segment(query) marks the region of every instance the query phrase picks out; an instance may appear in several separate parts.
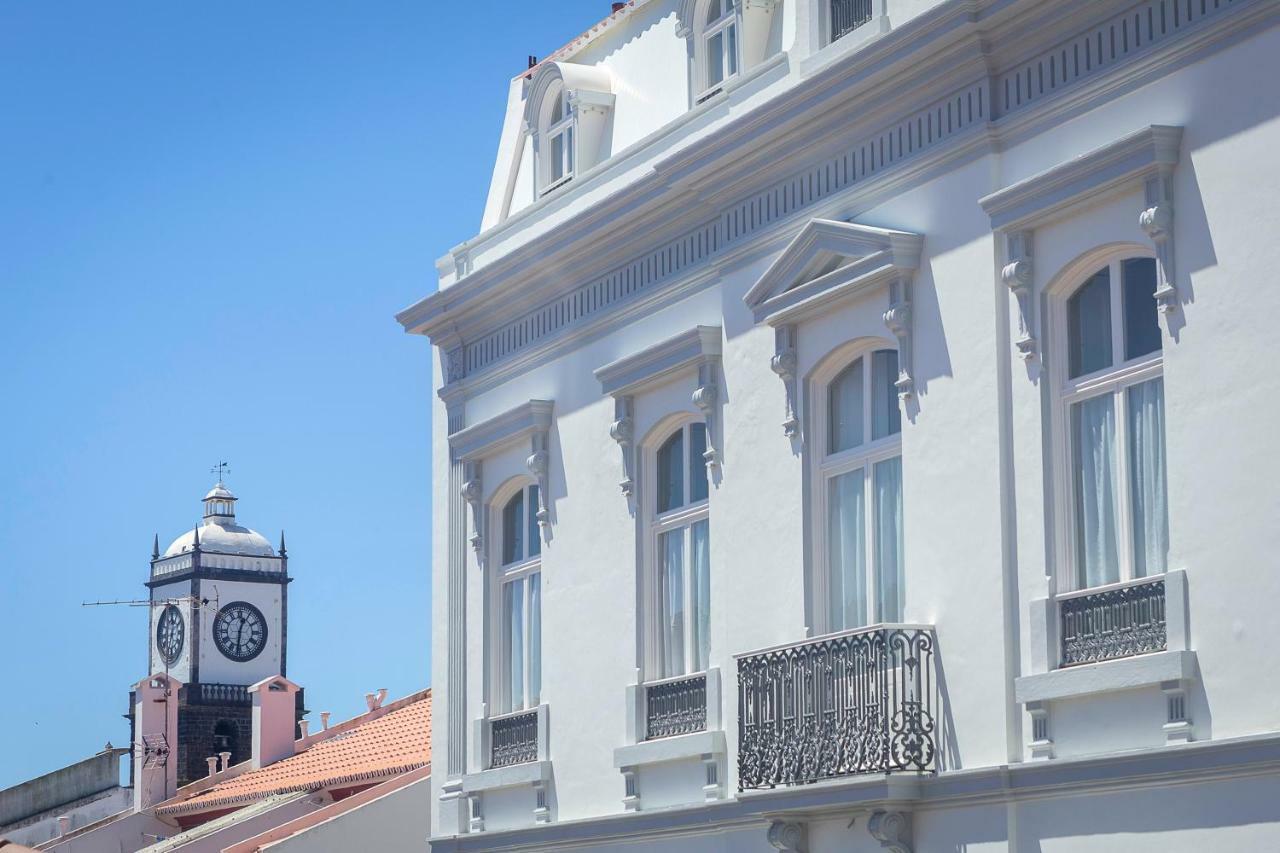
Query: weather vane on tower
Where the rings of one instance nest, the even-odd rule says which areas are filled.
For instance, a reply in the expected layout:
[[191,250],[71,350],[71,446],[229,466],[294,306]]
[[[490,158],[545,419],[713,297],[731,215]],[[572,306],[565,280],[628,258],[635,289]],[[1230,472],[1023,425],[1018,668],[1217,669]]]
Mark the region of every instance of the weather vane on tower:
[[230,471],[229,462],[221,461],[210,469],[210,473],[216,473],[218,476],[218,482],[222,482],[224,478],[224,474]]

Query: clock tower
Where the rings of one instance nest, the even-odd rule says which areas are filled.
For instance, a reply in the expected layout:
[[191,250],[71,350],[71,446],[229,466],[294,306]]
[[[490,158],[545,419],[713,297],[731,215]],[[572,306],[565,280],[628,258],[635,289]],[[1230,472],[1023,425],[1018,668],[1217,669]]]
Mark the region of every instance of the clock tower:
[[[286,676],[288,561],[283,532],[277,551],[265,537],[236,521],[236,498],[221,480],[204,497],[201,524],[178,537],[161,553],[156,537],[147,584],[151,603],[148,639],[150,676],[164,674],[183,684],[178,692],[177,733],[169,747],[176,760],[178,786],[208,775],[207,757],[230,752],[229,764],[237,764],[250,756],[252,700],[247,688],[270,675]],[[296,693],[299,719],[303,714],[302,691]]]

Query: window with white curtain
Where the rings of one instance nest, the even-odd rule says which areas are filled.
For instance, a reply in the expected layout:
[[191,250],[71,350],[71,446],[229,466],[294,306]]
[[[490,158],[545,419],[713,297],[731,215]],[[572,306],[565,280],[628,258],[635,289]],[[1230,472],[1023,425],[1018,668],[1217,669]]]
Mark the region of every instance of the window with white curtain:
[[739,0],[708,0],[702,19],[703,24],[700,35],[697,50],[700,79],[699,100],[708,97],[720,89],[724,82],[738,73],[739,63]]
[[818,531],[815,552],[815,600],[826,604],[821,615],[829,633],[881,622],[897,622],[903,619],[904,599],[901,437],[901,418],[895,381],[899,375],[896,350],[880,349],[860,354],[823,385],[815,388],[817,473],[814,505]]
[[1096,269],[1067,296],[1063,320],[1065,377],[1061,385],[1070,491],[1068,499],[1070,530],[1067,539],[1071,577],[1066,580],[1079,590],[1164,572],[1167,566],[1168,542],[1162,340],[1154,294],[1157,284],[1156,261],[1149,257],[1119,257]]
[[650,678],[666,678],[703,671],[708,667],[710,608],[708,481],[704,456],[707,446],[705,423],[689,422],[675,429],[660,445],[653,457],[654,487],[651,498],[650,549],[653,574],[653,619],[656,659],[649,663]]
[[495,712],[504,713],[535,707],[539,704],[541,683],[541,624],[540,537],[536,514],[539,498],[537,485],[526,485],[508,499],[500,509],[500,566],[497,576],[496,614],[497,650]]
[[541,192],[546,193],[573,178],[575,162],[574,135],[574,118],[563,84],[555,84],[544,96],[542,120],[539,127],[540,177],[539,181]]

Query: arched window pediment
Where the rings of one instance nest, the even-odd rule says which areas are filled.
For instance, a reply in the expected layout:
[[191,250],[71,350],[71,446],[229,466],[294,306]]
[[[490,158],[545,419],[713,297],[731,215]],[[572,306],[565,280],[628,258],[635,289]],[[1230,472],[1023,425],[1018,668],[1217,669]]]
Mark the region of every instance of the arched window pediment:
[[563,62],[548,62],[540,66],[531,79],[525,101],[524,122],[535,144],[535,179],[537,193],[544,193],[570,180],[576,173],[592,168],[610,155],[610,116],[614,103],[612,76],[607,68]]

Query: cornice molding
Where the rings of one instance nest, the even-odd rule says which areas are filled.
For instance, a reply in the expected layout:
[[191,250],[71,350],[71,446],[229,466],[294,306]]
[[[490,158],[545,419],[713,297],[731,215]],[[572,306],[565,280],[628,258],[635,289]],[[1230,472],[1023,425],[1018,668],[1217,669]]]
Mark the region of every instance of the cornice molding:
[[683,370],[692,370],[707,357],[720,357],[722,349],[722,328],[718,326],[697,326],[692,329],[633,354],[616,360],[594,371],[603,393],[611,396],[632,395],[662,381]]
[[501,447],[550,428],[554,403],[547,400],[531,400],[497,416],[450,434],[448,438],[450,447],[455,457],[464,462],[481,460]]
[[1182,135],[1182,127],[1152,125],[983,197],[978,202],[991,219],[993,230],[1003,232],[1031,228],[1069,213],[1074,207],[1095,201],[1099,196],[1136,187],[1141,181],[1159,174],[1163,167],[1171,168],[1177,164]]
[[[751,138],[740,158],[710,157],[704,145],[683,149],[658,163],[651,172],[545,234],[480,267],[463,282],[440,291],[397,315],[408,331],[428,334],[442,350],[447,370],[442,398],[459,400],[492,388],[529,366],[708,285],[733,257],[758,256],[758,247],[806,215],[848,216],[855,205],[874,200],[1044,127],[1179,64],[1198,58],[1251,22],[1255,28],[1278,9],[1252,0],[1239,0],[1130,48],[1120,57],[1004,111],[991,97],[988,81],[1003,80],[1016,66],[1029,74],[1072,39],[1051,36],[1069,27],[1080,33],[1097,31],[1097,8],[1119,9],[1118,2],[1046,11],[1016,3],[994,4],[951,0],[817,72],[813,76],[716,131],[717,139]],[[1002,62],[986,44],[1037,45],[1041,56]],[[943,73],[931,57],[918,61],[930,49],[976,75],[973,84],[954,89],[961,72]],[[849,123],[879,122],[881,129],[849,148]],[[630,223],[626,236],[602,246],[597,229],[614,228],[620,215]],[[873,82],[896,73],[894,99]],[[935,100],[903,117],[904,104],[919,104],[931,93]],[[766,176],[781,172],[792,176],[769,185]],[[810,166],[799,172],[790,171],[800,157]],[[848,84],[856,78],[858,94],[850,98]],[[919,144],[912,135],[914,127],[924,129]],[[798,144],[820,133],[817,144]]]

